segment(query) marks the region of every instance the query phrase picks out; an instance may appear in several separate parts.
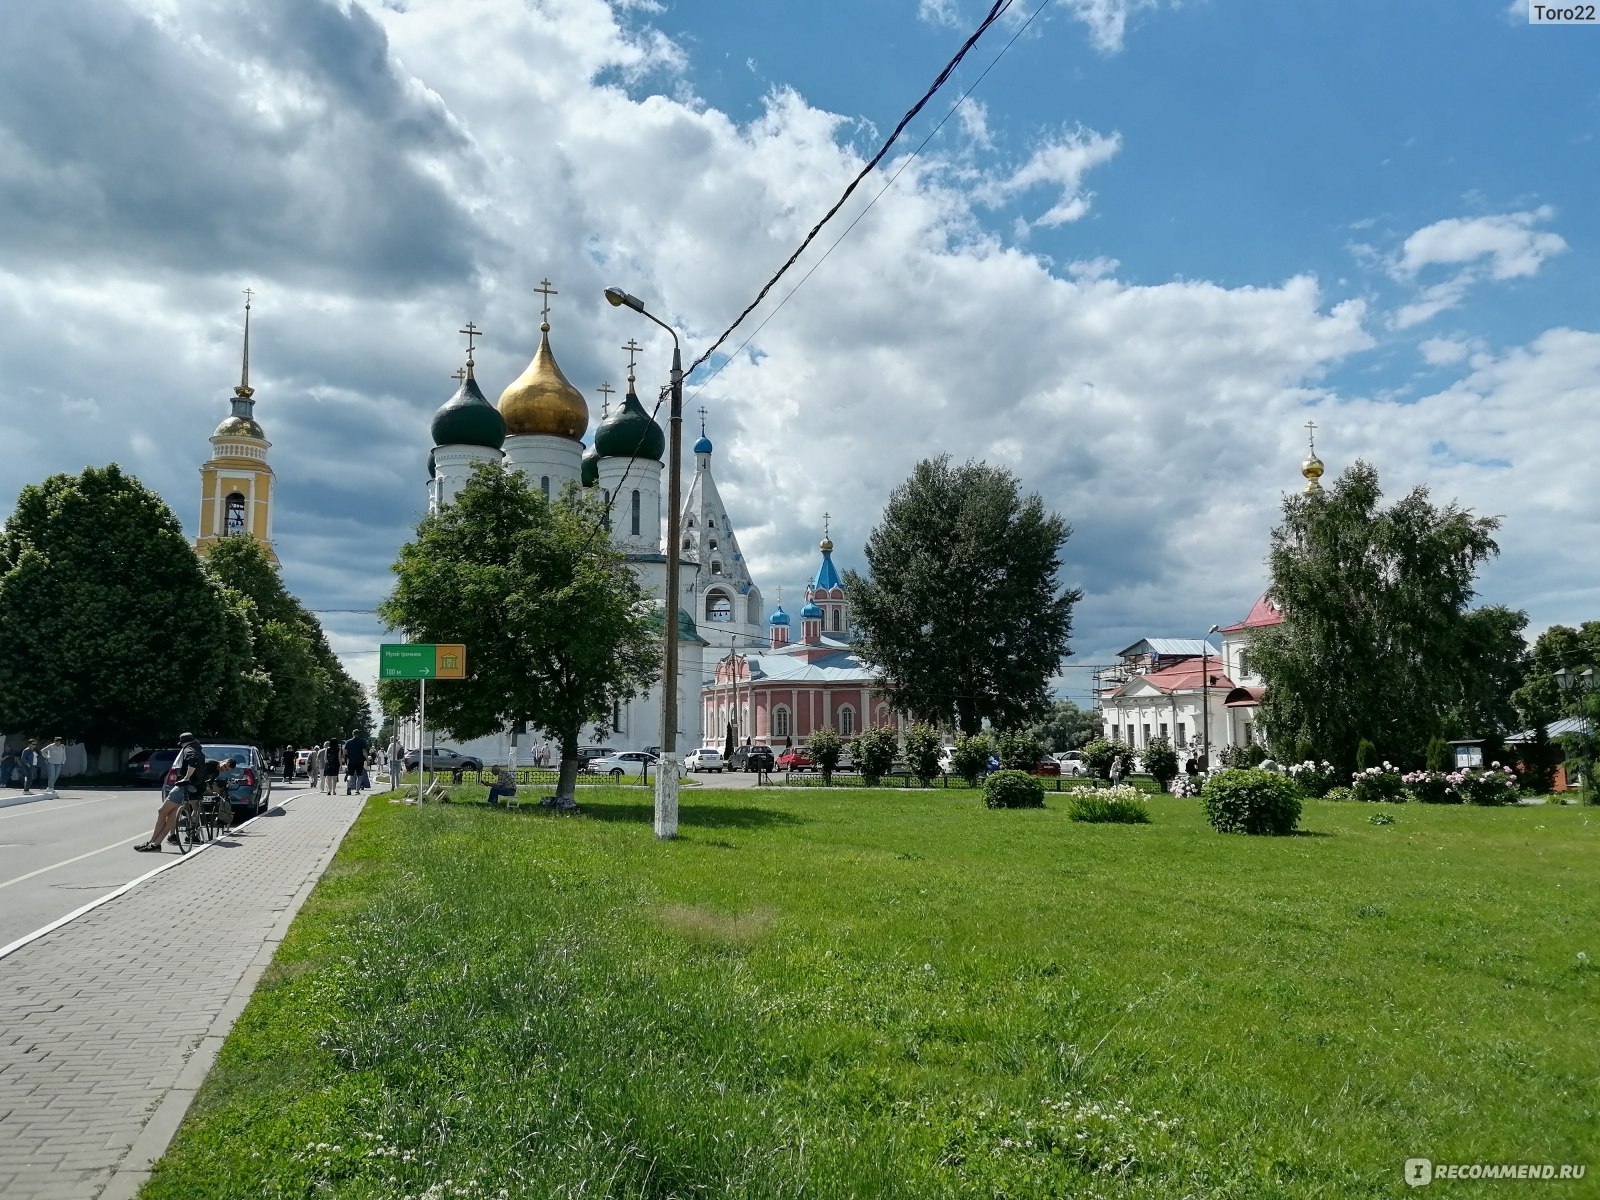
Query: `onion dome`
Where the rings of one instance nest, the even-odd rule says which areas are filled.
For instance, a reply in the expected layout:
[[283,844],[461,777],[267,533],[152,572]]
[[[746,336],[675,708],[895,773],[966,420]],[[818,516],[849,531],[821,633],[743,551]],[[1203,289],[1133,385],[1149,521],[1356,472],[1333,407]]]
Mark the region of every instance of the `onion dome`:
[[595,486],[598,482],[598,452],[593,445],[586,449],[581,458],[580,471],[580,482],[583,487]]
[[247,437],[265,440],[264,432],[259,423],[249,416],[231,415],[217,425],[213,437]]
[[549,347],[549,323],[544,321],[541,325],[541,341],[533,359],[525,370],[500,395],[498,407],[509,436],[547,435],[579,440],[587,428],[589,419],[587,406],[582,394],[564,377]]
[[814,603],[808,603],[801,611],[801,617],[804,619],[822,619],[824,614],[821,608]]
[[769,625],[774,626],[789,626],[791,622],[790,616],[785,612],[780,604],[769,619]]
[[630,374],[629,386],[623,403],[600,423],[595,435],[594,447],[601,458],[641,458],[661,461],[666,449],[666,438],[660,427],[644,409],[635,392],[633,378]]
[[484,397],[473,376],[473,362],[469,359],[460,386],[447,402],[438,409],[432,421],[431,430],[435,446],[478,446],[498,450],[502,447],[506,434],[506,422],[499,412]]
[[1323,490],[1320,481],[1325,469],[1323,461],[1313,453],[1302,464],[1301,473],[1308,481],[1304,490],[1306,494],[1314,494],[1319,493]]
[[712,441],[703,433],[693,447],[693,452],[697,454],[703,453],[708,454],[712,453],[713,449]]

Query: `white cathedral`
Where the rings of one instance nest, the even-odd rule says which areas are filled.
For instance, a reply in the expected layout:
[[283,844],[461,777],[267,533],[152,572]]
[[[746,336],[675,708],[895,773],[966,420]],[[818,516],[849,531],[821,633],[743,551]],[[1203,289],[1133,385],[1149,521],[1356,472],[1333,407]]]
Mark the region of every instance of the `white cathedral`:
[[[632,363],[623,403],[604,413],[589,447],[583,446],[590,413],[584,397],[564,376],[551,350],[547,280],[540,288],[546,295],[539,346],[527,368],[502,391],[497,406],[487,402],[476,380],[470,351],[459,389],[433,416],[428,499],[430,512],[452,501],[479,463],[497,463],[520,472],[550,500],[568,483],[600,488],[610,509],[610,533],[649,596],[665,601],[667,552],[679,553],[681,585],[675,605],[679,624],[678,745],[683,753],[710,740],[720,745],[720,731],[702,731],[701,686],[716,673],[717,662],[738,646],[766,641],[763,599],[741,554],[731,518],[722,503],[711,470],[713,446],[703,429],[694,447],[695,473],[683,507],[681,546],[663,547],[663,483],[666,436],[637,398]],[[653,748],[661,742],[662,682],[618,708],[604,745],[617,750]],[[489,762],[513,757],[507,738],[489,738],[456,746]],[[531,730],[513,755],[527,765],[544,733]],[[583,744],[597,744],[593,729],[584,731]],[[549,738],[553,763],[559,754],[556,739]]]

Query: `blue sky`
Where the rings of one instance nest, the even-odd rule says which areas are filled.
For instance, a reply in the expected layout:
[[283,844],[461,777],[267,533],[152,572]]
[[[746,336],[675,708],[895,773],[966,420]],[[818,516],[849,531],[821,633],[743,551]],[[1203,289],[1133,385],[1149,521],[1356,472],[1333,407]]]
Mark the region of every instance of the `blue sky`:
[[[1527,25],[1525,10],[1500,1],[1309,3],[1058,0],[1044,8],[914,162],[908,156],[1036,8],[1020,3],[983,40],[844,215],[852,218],[894,169],[905,171],[818,271],[717,376],[691,380],[691,406],[709,407],[719,483],[762,591],[794,597],[812,569],[826,509],[842,566],[853,566],[889,492],[920,458],[940,452],[1007,465],[1074,525],[1064,582],[1082,588],[1073,663],[1097,663],[1141,636],[1184,636],[1241,618],[1265,583],[1263,556],[1282,492],[1296,488],[1308,419],[1331,471],[1366,457],[1394,495],[1416,485],[1504,519],[1501,556],[1482,575],[1482,599],[1528,610],[1531,630],[1600,616],[1600,534],[1587,457],[1600,441],[1600,315],[1596,293],[1600,29]],[[387,566],[422,506],[429,415],[450,393],[465,319],[488,330],[477,376],[493,399],[537,344],[539,278],[557,286],[552,339],[566,374],[586,392],[623,377],[621,342],[646,343],[642,383],[667,360],[664,341],[602,304],[600,288],[614,282],[648,298],[698,352],[750,299],[981,17],[977,0],[648,4],[589,0],[60,0],[10,13],[0,68],[0,498],[53,471],[116,459],[160,490],[192,528],[198,514],[197,468],[236,374],[240,289],[258,290],[252,379],[280,481],[277,535],[289,585],[315,609],[370,609],[388,588]],[[328,613],[333,642],[364,675],[380,631],[361,613]],[[1086,671],[1068,670],[1069,693],[1085,699]]]

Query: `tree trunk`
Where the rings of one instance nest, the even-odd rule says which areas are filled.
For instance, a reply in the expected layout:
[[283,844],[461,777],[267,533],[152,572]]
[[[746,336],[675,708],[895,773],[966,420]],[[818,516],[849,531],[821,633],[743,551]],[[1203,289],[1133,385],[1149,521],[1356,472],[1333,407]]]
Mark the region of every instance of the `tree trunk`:
[[575,788],[579,764],[578,747],[578,733],[575,729],[562,732],[562,757],[557,787],[555,795],[557,807],[566,807],[575,806]]

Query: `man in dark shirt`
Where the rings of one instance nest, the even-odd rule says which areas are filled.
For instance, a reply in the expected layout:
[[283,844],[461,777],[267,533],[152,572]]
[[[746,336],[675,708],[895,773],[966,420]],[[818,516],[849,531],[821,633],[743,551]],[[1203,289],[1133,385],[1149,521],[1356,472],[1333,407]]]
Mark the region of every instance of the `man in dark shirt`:
[[206,760],[198,740],[193,733],[186,732],[179,736],[180,748],[173,765],[176,775],[176,782],[166,794],[159,809],[155,828],[149,841],[134,847],[137,852],[160,852],[164,838],[176,831],[179,811],[189,793],[198,794],[204,782]]
[[350,738],[343,745],[346,773],[346,795],[361,791],[365,782],[367,743],[359,730],[352,730]]

